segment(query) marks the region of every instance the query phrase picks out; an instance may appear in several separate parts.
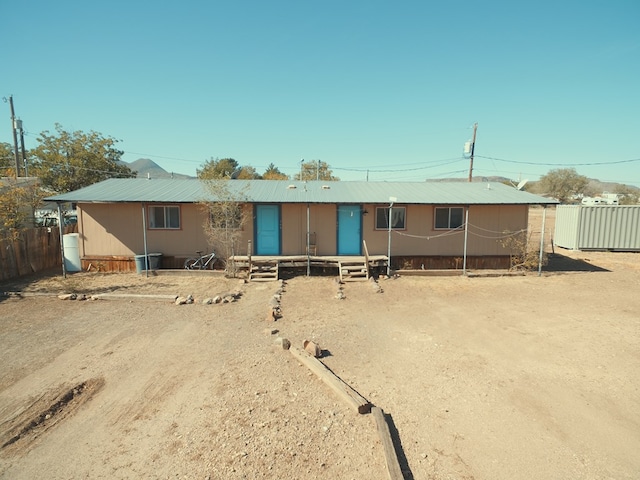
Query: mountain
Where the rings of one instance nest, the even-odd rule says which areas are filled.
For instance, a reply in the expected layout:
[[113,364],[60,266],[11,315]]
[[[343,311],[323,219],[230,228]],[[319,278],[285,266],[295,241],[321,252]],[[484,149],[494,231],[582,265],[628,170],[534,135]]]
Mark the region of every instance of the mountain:
[[[473,176],[473,182],[500,183],[513,184],[513,181],[505,177],[499,176]],[[466,178],[447,178],[431,179],[427,179],[427,181],[432,182],[468,182],[468,177]]]
[[133,171],[137,173],[137,178],[175,178],[184,179],[193,177],[187,175],[168,172],[150,159],[141,158],[130,163],[122,161],[120,163],[128,167]]
[[[640,188],[630,185],[611,182],[602,182],[596,179],[588,178],[589,182],[584,193],[587,195],[596,195],[605,192],[615,193],[628,192],[636,195],[640,195]],[[499,176],[473,176],[473,182],[502,183],[516,187],[518,181]],[[467,182],[469,178],[445,178],[441,179],[429,179],[426,181],[435,182]],[[536,187],[537,181],[529,181],[524,186],[524,190],[533,193],[541,194]]]

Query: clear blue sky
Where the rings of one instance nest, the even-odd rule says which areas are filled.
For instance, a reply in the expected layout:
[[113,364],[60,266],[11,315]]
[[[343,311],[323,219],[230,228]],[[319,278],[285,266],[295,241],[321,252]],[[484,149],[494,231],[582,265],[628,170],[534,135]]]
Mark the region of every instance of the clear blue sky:
[[[473,123],[478,122],[474,176],[502,175],[514,179],[537,179],[553,168],[575,167],[578,173],[601,180],[640,185],[640,4],[639,0],[443,1],[264,1],[260,0],[156,2],[118,0],[105,2],[35,0],[30,2],[0,2],[2,59],[1,96],[13,95],[17,115],[25,122],[27,148],[34,147],[40,131],[54,131],[56,121],[67,130],[95,131],[119,139],[125,162],[149,157],[167,170],[191,175],[207,159],[231,157],[262,172],[270,162],[291,176],[299,170],[300,159],[325,161],[342,180],[371,180],[405,181],[467,176],[469,161],[463,157],[463,144],[471,138]],[[9,106],[3,103],[0,142],[12,142]]]

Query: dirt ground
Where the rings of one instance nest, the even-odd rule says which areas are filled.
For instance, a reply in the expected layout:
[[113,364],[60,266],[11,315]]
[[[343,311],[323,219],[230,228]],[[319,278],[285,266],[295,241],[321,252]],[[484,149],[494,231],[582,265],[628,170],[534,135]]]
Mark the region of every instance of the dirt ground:
[[[324,350],[323,362],[364,397],[388,413],[406,479],[518,480],[523,479],[639,479],[640,468],[640,253],[557,252],[542,275],[483,277],[443,276],[404,277],[379,281],[380,293],[369,281],[342,284],[344,299],[335,298],[339,287],[333,277],[296,277],[286,280],[281,298],[282,318],[272,323],[265,319],[281,282],[242,283],[217,276],[197,276],[78,273],[63,279],[57,274],[0,285],[0,291],[23,291],[25,295],[0,299],[0,479],[136,478],[227,479],[386,479],[384,452],[372,415],[359,415],[289,353],[273,342],[280,335],[300,348],[305,338],[317,342]],[[62,300],[44,293],[73,292],[86,294],[111,293],[99,300]],[[202,305],[204,298],[237,291],[242,294],[236,302]],[[194,304],[177,306],[161,295],[194,295]]]

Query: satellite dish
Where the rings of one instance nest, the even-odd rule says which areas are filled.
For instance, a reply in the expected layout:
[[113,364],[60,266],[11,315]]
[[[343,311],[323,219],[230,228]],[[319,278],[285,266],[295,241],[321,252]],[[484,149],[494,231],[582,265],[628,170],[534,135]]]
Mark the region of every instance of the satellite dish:
[[520,181],[517,186],[517,190],[522,190],[523,187],[528,183],[528,179],[527,179]]

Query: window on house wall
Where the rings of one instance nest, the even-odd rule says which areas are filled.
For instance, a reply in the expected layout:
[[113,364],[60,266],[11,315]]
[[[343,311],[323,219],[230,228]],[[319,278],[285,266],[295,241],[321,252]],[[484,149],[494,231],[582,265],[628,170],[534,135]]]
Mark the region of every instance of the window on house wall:
[[453,229],[461,227],[463,225],[464,211],[463,207],[435,207],[435,229]]
[[[394,207],[391,210],[391,229],[404,230],[406,223],[406,207]],[[389,215],[390,207],[376,207],[376,221],[375,228],[379,230],[389,230]]]
[[180,220],[180,206],[149,206],[149,229],[181,229]]

